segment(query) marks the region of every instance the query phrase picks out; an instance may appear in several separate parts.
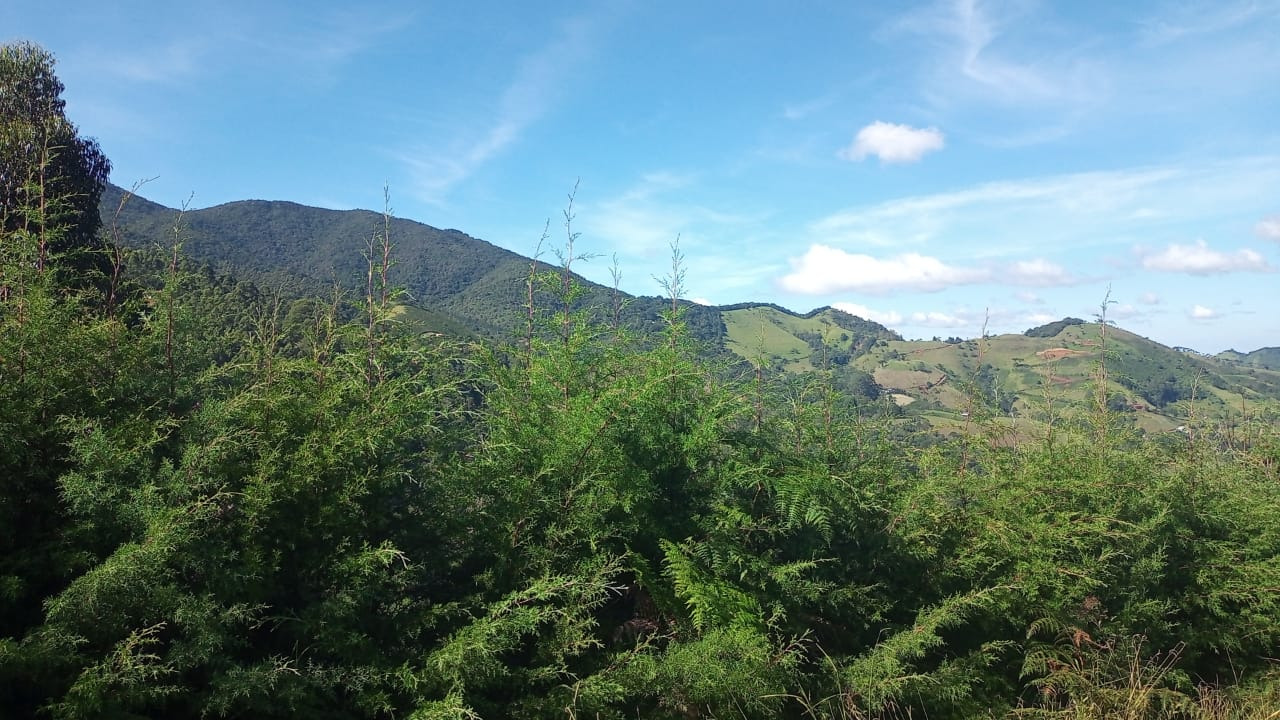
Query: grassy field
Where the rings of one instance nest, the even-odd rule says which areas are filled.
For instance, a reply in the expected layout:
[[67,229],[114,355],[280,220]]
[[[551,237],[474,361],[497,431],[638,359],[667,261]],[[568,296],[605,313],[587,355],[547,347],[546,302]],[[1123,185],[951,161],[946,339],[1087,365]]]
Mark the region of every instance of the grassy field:
[[[853,362],[858,368],[870,373],[900,406],[934,409],[921,415],[937,431],[950,432],[976,404],[991,414],[1011,416],[1031,425],[1044,422],[1049,416],[1068,417],[1090,412],[1097,402],[1097,379],[1106,374],[1106,396],[1113,410],[1122,409],[1143,432],[1168,432],[1190,422],[1228,422],[1257,415],[1275,406],[1280,394],[1280,373],[1173,350],[1121,329],[1088,323],[1068,327],[1055,337],[1039,338],[1008,334],[955,343],[931,341],[891,341],[878,344]],[[1159,404],[1148,397],[1166,385],[1178,392],[1178,400]]]
[[823,358],[801,334],[820,336],[824,345],[833,350],[847,349],[860,338],[858,332],[847,326],[852,317],[847,315],[843,327],[839,310],[825,309],[806,317],[788,313],[774,307],[762,305],[722,312],[726,330],[726,346],[729,350],[750,361],[764,360],[767,364],[779,363],[787,372],[803,372],[824,366]]
[[1053,422],[1085,415],[1098,409],[1098,378],[1105,378],[1105,400],[1110,410],[1121,412],[1142,432],[1161,434],[1192,423],[1230,423],[1257,416],[1280,405],[1280,372],[1228,358],[1212,358],[1169,348],[1119,328],[1092,323],[1067,325],[1053,338],[1008,334],[957,342],[900,340],[888,332],[870,336],[861,321],[829,308],[802,317],[771,306],[754,306],[723,311],[728,349],[746,359],[785,372],[803,372],[830,366],[831,356],[842,353],[849,367],[868,373],[904,412],[926,420],[933,430],[951,435],[972,423],[968,414],[1005,418],[1014,425],[1014,435],[1037,434]]

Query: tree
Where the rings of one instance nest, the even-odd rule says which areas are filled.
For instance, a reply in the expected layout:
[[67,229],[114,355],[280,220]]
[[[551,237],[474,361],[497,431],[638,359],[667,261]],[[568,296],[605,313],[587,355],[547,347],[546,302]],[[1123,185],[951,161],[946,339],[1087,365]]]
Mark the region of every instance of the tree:
[[[91,279],[93,271],[105,272],[111,263],[102,251],[104,244],[97,234],[101,224],[98,204],[110,173],[110,163],[95,140],[81,137],[76,126],[65,116],[65,102],[61,96],[64,86],[54,73],[54,55],[30,42],[0,45],[0,222],[9,244],[26,243],[27,263],[41,272],[52,262],[70,271],[79,284]],[[19,252],[23,248],[9,247],[7,253]]]

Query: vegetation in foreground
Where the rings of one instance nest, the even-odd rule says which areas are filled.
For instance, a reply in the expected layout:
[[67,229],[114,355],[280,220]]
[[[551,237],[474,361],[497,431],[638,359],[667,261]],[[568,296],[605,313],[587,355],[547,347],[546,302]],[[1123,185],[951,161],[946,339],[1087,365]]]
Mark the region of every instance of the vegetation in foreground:
[[[1008,436],[1023,439],[1042,435],[1051,420],[1045,408],[1051,404],[1055,414],[1090,405],[1095,367],[1103,360],[1102,325],[1068,317],[1018,334],[908,342],[887,328],[827,306],[801,315],[777,306],[755,303],[713,307],[683,304],[687,334],[699,343],[707,360],[731,359],[775,373],[802,374],[827,369],[840,392],[860,398],[864,411],[893,412],[907,426],[925,426],[943,435],[964,432],[966,412],[978,410],[1003,417]],[[286,202],[244,201],[182,212],[133,196],[121,206],[128,191],[108,184],[99,204],[103,215],[113,220],[113,237],[124,250],[170,246],[174,217],[183,216],[183,255],[257,287],[271,287],[292,298],[330,295],[335,282],[354,295],[365,291],[361,254],[351,246],[384,220],[373,212],[324,210]],[[1169,348],[1108,324],[1106,350],[1108,406],[1134,427],[1153,434],[1208,420],[1228,427],[1280,405],[1280,371],[1271,365],[1276,348],[1207,357],[1186,348]],[[511,311],[525,301],[525,280],[531,260],[454,231],[392,217],[384,229],[396,238],[396,263],[389,268],[388,283],[402,288],[406,322],[453,337],[507,340],[521,333],[520,315]],[[636,297],[580,279],[578,307],[593,310],[596,322],[624,324],[649,337],[661,332],[663,298]]]
[[561,270],[529,269],[519,339],[500,350],[405,333],[386,273],[395,240],[385,223],[368,228],[363,293],[282,304],[245,285],[187,266],[175,245],[163,258],[125,255],[60,188],[103,185],[92,164],[50,161],[89,148],[62,115],[48,53],[23,45],[0,47],[0,87],[53,93],[34,116],[4,106],[0,286],[0,706],[14,717],[842,717],[1270,718],[1280,713],[1280,526],[1280,443],[1274,425],[1245,425],[1228,445],[1205,433],[1145,439],[1123,428],[1102,403],[1086,422],[1050,424],[1037,440],[1008,447],[980,429],[927,451],[891,440],[887,424],[862,418],[821,371],[804,379],[751,371],[738,378],[704,359],[681,321],[679,263],[667,281],[673,299],[656,342],[578,310],[569,216]]

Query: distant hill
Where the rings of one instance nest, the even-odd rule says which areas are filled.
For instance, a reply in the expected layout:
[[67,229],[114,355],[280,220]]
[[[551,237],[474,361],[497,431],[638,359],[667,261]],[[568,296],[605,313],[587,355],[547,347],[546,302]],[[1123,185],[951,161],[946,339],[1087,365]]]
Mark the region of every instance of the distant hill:
[[[1100,360],[1101,326],[1070,317],[1014,335],[994,336],[983,340],[909,341],[884,326],[826,306],[802,315],[766,302],[710,307],[686,303],[686,319],[692,333],[711,352],[779,374],[829,370],[836,386],[860,398],[893,400],[900,413],[919,415],[943,432],[965,421],[975,408],[1018,424],[1042,422],[1047,400],[1059,408],[1087,408],[1092,378]],[[327,295],[336,284],[360,294],[366,278],[365,242],[383,228],[383,215],[365,210],[336,211],[277,201],[244,200],[184,213],[175,235],[179,211],[133,196],[115,223],[124,244],[135,247],[169,246],[180,237],[184,254],[226,273],[292,295]],[[405,317],[426,330],[495,338],[511,337],[519,325],[531,260],[456,230],[444,230],[394,217],[389,224],[395,259],[390,281],[407,292]],[[1212,358],[1176,350],[1108,325],[1105,354],[1109,405],[1151,432],[1175,428],[1192,412],[1201,417],[1253,411],[1280,398],[1280,348],[1264,348],[1247,354],[1231,351]],[[645,337],[660,330],[667,299],[630,296],[579,278],[585,292],[579,303],[603,314],[619,300],[621,321]],[[108,229],[125,191],[113,186],[103,195],[102,210]]]
[[1280,402],[1280,372],[1180,351],[1112,326],[1101,325],[1068,320],[1043,326],[1055,334],[1011,334],[961,342],[893,341],[878,344],[855,362],[902,405],[928,416],[936,427],[953,428],[974,411],[1007,419],[1011,425],[1027,429],[1047,421],[1049,413],[1080,414],[1090,406],[1100,366],[1106,370],[1108,408],[1129,415],[1137,426],[1149,431],[1166,431],[1184,424],[1189,417],[1230,419],[1244,413],[1255,414]]
[[866,352],[879,340],[902,340],[898,334],[878,324],[830,307],[823,307],[804,314],[798,314],[776,305],[759,303],[746,303],[719,307],[726,330],[725,346],[732,352],[749,361],[762,361],[781,370],[794,372],[811,370],[829,366],[842,366]]
[[[133,247],[169,246],[180,237],[184,255],[250,281],[266,289],[280,289],[295,295],[328,295],[336,283],[349,291],[361,292],[366,278],[365,242],[384,227],[383,215],[365,210],[337,211],[281,201],[239,201],[182,213],[134,195],[115,221],[124,244]],[[419,222],[392,217],[389,232],[394,248],[394,265],[389,276],[392,284],[406,289],[405,303],[416,310],[410,315],[426,328],[447,332],[459,325],[480,336],[503,337],[515,329],[521,310],[532,260],[456,230],[442,230]],[[624,296],[623,320],[642,329],[657,327],[667,300]],[[723,327],[717,310],[687,303],[687,319],[692,332],[706,343],[722,344]],[[104,192],[100,207],[106,227],[111,227],[125,190],[113,185]],[[608,308],[614,291],[578,277],[586,289],[583,305]]]
[[1234,350],[1229,350],[1215,356],[1220,360],[1245,366],[1280,371],[1280,347],[1266,347],[1247,353],[1241,353]]
[[1044,338],[1055,337],[1061,333],[1066,327],[1083,324],[1085,322],[1078,318],[1068,317],[1061,320],[1045,324],[1028,330],[1024,332],[1024,336],[1035,338]]

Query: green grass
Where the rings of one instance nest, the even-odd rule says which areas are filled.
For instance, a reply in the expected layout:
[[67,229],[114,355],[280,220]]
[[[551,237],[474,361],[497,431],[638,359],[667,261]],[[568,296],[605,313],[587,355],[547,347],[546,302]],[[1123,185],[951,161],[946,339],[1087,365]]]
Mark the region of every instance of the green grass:
[[792,366],[787,369],[798,370],[812,369],[810,358],[812,351],[809,345],[794,334],[800,327],[794,320],[804,323],[810,322],[790,317],[769,307],[756,307],[722,313],[726,330],[726,348],[748,360],[779,361]]
[[[908,404],[938,431],[953,432],[954,419],[978,402],[994,415],[1007,415],[1010,407],[1019,420],[1034,425],[1051,405],[1056,417],[1079,417],[1093,410],[1095,380],[1104,347],[1108,397],[1131,404],[1129,415],[1135,427],[1146,432],[1167,432],[1190,421],[1220,423],[1244,416],[1255,416],[1280,401],[1280,373],[1177,351],[1118,328],[1108,327],[1104,340],[1098,323],[1070,326],[1053,338],[1035,338],[1012,334],[952,344],[934,341],[891,341],[879,344],[853,362],[856,367],[871,374],[885,390],[925,402]],[[1144,396],[1170,383],[1181,389],[1183,399],[1157,404]],[[1000,412],[994,407],[998,393],[1005,408]],[[919,408],[940,408],[926,414]]]
[[787,372],[802,372],[824,367],[823,357],[801,335],[817,335],[828,348],[848,350],[858,341],[867,339],[867,328],[860,331],[848,326],[853,317],[828,308],[820,310],[807,316],[795,315],[771,306],[761,305],[723,311],[721,315],[726,329],[725,348],[751,362],[762,360],[768,365],[779,364]]

